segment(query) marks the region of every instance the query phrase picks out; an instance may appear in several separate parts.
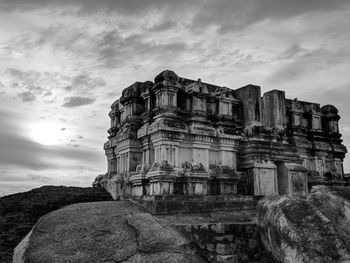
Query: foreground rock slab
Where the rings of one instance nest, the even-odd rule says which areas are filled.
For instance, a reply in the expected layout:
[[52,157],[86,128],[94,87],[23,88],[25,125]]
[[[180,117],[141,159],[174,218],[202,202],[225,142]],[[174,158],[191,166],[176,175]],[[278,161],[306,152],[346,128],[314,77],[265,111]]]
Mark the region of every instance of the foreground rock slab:
[[41,218],[23,241],[15,249],[13,262],[20,263],[33,262],[128,262],[207,262],[196,254],[192,248],[192,244],[176,230],[164,222],[160,222],[153,216],[129,201],[85,203],[71,205],[50,213]]
[[260,231],[262,241],[267,249],[272,252],[273,256],[282,262],[288,263],[337,262],[350,262],[350,254],[334,227],[331,221],[319,211],[311,203],[304,199],[296,197],[278,196],[267,196],[258,202],[257,211],[257,221]]
[[314,186],[311,191],[309,198],[309,200],[314,206],[318,208],[321,213],[327,217],[333,224],[335,229],[346,246],[349,252],[350,250],[350,189],[347,187],[334,187],[318,186]]

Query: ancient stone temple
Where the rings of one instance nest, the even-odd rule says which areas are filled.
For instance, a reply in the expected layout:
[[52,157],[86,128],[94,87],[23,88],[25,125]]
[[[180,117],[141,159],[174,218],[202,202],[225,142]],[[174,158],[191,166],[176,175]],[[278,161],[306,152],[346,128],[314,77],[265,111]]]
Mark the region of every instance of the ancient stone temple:
[[108,131],[109,137],[104,147],[108,162],[107,177],[109,188],[113,188],[115,198],[120,197],[159,195],[258,195],[275,194],[305,196],[311,186],[316,184],[335,185],[344,185],[343,160],[347,151],[342,142],[338,124],[340,117],[336,108],[330,104],[320,108],[320,104],[285,98],[285,91],[273,90],[261,95],[261,88],[252,84],[236,89],[228,88],[180,77],[174,71],[165,70],[155,77],[154,81],[136,82],[123,90],[121,97],[112,104],[110,113],[111,127]]

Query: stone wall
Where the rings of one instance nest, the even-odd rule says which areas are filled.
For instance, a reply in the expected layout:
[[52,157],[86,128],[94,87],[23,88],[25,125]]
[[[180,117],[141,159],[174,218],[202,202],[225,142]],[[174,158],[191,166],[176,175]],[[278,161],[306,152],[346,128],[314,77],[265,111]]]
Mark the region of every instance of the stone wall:
[[205,256],[209,262],[228,262],[232,263],[245,262],[276,262],[265,249],[260,240],[260,235],[256,224],[247,222],[245,223],[221,223],[209,224],[187,225],[177,225],[176,227],[182,232],[191,240],[195,242],[198,248],[200,254]]
[[167,214],[190,213],[203,213],[221,211],[238,211],[242,212],[246,210],[254,211],[257,203],[261,196],[219,196],[221,195],[213,196],[178,196],[175,195],[171,196],[146,196],[139,198],[134,198],[133,201],[142,206],[151,213],[155,215],[161,214],[165,215]]

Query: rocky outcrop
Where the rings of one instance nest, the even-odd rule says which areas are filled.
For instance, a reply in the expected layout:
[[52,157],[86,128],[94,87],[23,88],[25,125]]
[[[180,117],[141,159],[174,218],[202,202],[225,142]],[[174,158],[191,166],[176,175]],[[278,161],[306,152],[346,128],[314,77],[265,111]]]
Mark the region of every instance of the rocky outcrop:
[[125,189],[123,189],[123,179],[121,175],[114,173],[110,173],[112,174],[105,173],[107,174],[101,174],[97,176],[92,184],[93,188],[104,188],[111,196],[114,200],[117,200],[122,199],[125,195]]
[[334,227],[337,232],[339,236],[343,241],[349,252],[350,250],[350,189],[347,187],[334,187],[318,186],[314,186],[312,189],[309,197],[309,201],[324,215],[333,223]]
[[101,174],[97,175],[97,176],[92,184],[93,187],[96,188],[103,187],[101,184],[101,182],[104,178],[106,175],[104,174]]
[[331,221],[319,211],[311,203],[304,199],[296,197],[278,196],[267,196],[258,202],[257,211],[257,221],[259,228],[262,241],[267,249],[273,253],[274,257],[282,262],[288,263],[333,262],[350,262],[350,255],[343,241],[338,234]]
[[[261,245],[260,238],[266,249],[272,253],[276,260],[287,263],[316,262],[350,262],[349,236],[350,202],[350,189],[343,187],[333,187],[317,186],[312,189],[308,200],[296,197],[280,196],[265,196],[257,205],[257,218],[258,232],[255,225],[255,210],[241,210],[215,211],[203,213],[184,213],[178,214],[160,213],[150,214],[134,201],[86,203],[72,205],[50,213],[41,218],[32,230],[16,248],[13,262],[162,262],[275,262]],[[39,189],[38,197],[49,196],[61,196],[62,199],[52,199],[62,205],[65,200],[73,200],[68,191],[65,199],[58,188]],[[55,205],[42,198],[34,202],[32,196],[27,195],[27,205],[32,212],[44,212],[43,208],[29,205],[41,202],[47,205]],[[0,221],[1,230],[5,230],[5,225]],[[21,210],[26,209],[13,201]],[[88,191],[105,191],[102,188]],[[177,206],[171,206],[171,211]],[[6,227],[10,224],[8,219]],[[209,197],[205,197],[207,202]]]
[[44,186],[27,192],[10,195],[0,198],[0,262],[10,262],[13,254],[13,250],[20,241],[24,238],[40,217],[50,212],[70,204],[82,202],[91,202],[112,200],[109,194],[103,189],[84,188],[76,187],[52,186]]
[[190,242],[179,232],[163,221],[162,222],[136,205],[129,201],[121,201],[117,202],[104,202],[75,204],[50,213],[40,219],[25,239],[16,247],[14,255],[14,263],[33,262],[131,262],[207,262],[195,253]]

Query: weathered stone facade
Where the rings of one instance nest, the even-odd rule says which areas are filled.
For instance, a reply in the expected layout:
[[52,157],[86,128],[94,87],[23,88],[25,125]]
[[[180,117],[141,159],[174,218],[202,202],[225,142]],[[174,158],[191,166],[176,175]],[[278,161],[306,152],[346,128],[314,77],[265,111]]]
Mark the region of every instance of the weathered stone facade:
[[342,142],[338,126],[339,119],[338,110],[330,104],[322,107],[318,104],[285,98],[285,91],[273,90],[261,95],[260,86],[248,85],[235,90],[227,88],[179,77],[176,73],[166,70],[155,77],[154,81],[136,82],[122,91],[122,96],[112,104],[110,113],[111,127],[108,131],[109,139],[104,146],[108,162],[108,171],[103,183],[105,187],[114,193],[114,198],[133,196],[156,195],[257,195],[276,194],[305,196],[312,185],[319,184],[344,184],[343,160],[347,151]]

